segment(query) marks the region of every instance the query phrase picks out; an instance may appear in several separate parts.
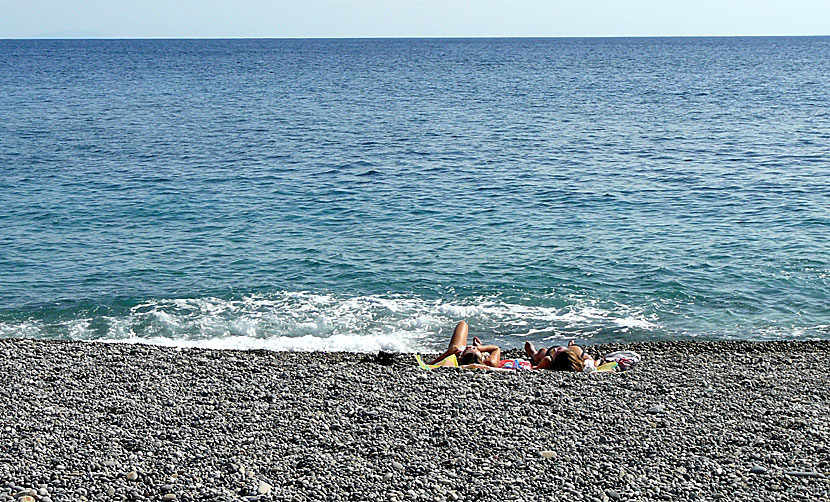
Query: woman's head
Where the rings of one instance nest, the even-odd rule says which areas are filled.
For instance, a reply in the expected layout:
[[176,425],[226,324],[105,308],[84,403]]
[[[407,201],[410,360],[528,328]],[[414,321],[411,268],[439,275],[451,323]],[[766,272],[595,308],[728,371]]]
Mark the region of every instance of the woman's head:
[[560,351],[556,353],[549,367],[550,370],[559,371],[569,371],[582,372],[584,369],[584,361],[581,356],[581,354],[577,354],[577,351],[570,349]]
[[475,364],[481,364],[483,360],[483,354],[477,349],[473,347],[467,347],[462,353],[458,362],[462,365]]

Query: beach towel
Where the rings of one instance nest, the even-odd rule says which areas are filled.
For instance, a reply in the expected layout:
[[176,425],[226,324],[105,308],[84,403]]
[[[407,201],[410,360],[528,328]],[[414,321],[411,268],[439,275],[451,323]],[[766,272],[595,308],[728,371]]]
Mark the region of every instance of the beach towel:
[[632,351],[617,351],[608,354],[602,358],[602,364],[597,367],[597,371],[628,371],[640,362],[641,357],[636,353]]
[[532,367],[531,362],[517,359],[508,359],[506,360],[501,360],[499,363],[499,368],[505,369],[520,370],[530,370]]
[[435,364],[426,364],[422,359],[420,355],[416,355],[414,356],[421,369],[429,370],[440,367],[459,367],[456,355],[452,354]]

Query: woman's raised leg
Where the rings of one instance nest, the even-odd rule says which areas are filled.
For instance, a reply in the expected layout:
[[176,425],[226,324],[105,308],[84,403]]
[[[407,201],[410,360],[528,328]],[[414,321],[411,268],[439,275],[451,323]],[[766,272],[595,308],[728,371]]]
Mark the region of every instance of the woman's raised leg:
[[456,347],[460,347],[464,348],[467,344],[468,334],[468,324],[464,321],[460,321],[455,328],[449,344],[450,348]]
[[458,348],[462,350],[467,346],[468,330],[468,324],[464,321],[460,321],[455,328],[449,344],[448,348],[445,352],[435,359],[429,364],[437,364],[437,363],[450,355],[458,353]]

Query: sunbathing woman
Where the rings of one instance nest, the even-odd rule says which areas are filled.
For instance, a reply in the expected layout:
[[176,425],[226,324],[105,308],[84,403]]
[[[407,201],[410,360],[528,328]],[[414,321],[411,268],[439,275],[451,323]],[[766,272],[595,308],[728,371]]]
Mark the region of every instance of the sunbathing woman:
[[468,335],[468,324],[464,321],[460,321],[455,328],[447,350],[435,359],[431,364],[436,364],[451,355],[456,355],[460,367],[467,369],[501,370],[520,369],[530,369],[526,361],[508,360],[501,361],[501,349],[495,345],[483,345],[479,338],[474,336],[472,345],[467,345]]
[[534,364],[534,368],[561,371],[573,371],[577,372],[588,371],[593,371],[597,366],[596,361],[579,346],[575,344],[573,340],[570,340],[567,347],[555,347],[536,349],[533,344],[529,341],[525,343],[525,353],[530,357]]

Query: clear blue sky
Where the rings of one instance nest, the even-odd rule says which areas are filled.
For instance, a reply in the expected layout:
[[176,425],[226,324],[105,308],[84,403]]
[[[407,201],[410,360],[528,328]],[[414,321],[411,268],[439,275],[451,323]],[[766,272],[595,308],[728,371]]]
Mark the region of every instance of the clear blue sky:
[[0,38],[58,37],[317,37],[558,36],[761,35],[830,35],[830,0],[431,0],[179,0],[0,0]]

